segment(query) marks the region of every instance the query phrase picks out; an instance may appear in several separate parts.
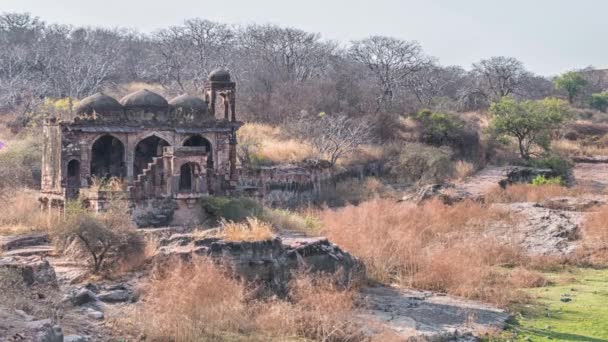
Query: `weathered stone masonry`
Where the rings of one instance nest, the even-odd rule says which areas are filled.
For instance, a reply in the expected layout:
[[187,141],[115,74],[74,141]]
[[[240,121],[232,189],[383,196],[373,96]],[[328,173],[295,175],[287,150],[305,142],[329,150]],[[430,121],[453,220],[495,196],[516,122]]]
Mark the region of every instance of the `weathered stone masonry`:
[[184,207],[192,207],[197,200],[208,194],[222,194],[232,191],[236,185],[236,133],[242,123],[236,120],[235,108],[236,86],[227,70],[218,69],[211,73],[204,89],[204,99],[188,95],[181,95],[167,102],[162,96],[144,89],[125,96],[119,101],[102,93],[98,93],[80,101],[69,120],[53,118],[46,119],[43,130],[42,186],[40,200],[43,207],[63,206],[66,200],[79,198],[95,208],[102,209],[108,190],[100,188],[99,184],[113,180],[126,185],[121,189],[111,189],[114,196],[118,192],[137,206],[145,207],[145,201],[169,198],[182,203]]

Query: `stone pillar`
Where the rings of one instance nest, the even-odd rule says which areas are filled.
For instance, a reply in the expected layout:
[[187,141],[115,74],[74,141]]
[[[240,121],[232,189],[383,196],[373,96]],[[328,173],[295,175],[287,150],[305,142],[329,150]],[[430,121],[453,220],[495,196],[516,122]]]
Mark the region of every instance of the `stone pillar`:
[[223,97],[224,113],[224,120],[228,121],[229,119],[229,106],[230,108],[229,102],[230,102],[228,93],[224,93]]
[[236,148],[237,144],[237,138],[236,131],[233,130],[229,143],[229,152],[230,170],[229,168],[230,180],[231,186],[236,186],[237,178],[236,170],[237,156]]
[[230,93],[230,98],[231,116],[231,121],[234,122],[236,121],[236,108],[235,110],[236,104],[236,91],[234,88]]
[[212,85],[211,90],[211,101],[210,108],[209,108],[212,115],[215,119],[216,107],[216,98],[217,96],[216,91]]

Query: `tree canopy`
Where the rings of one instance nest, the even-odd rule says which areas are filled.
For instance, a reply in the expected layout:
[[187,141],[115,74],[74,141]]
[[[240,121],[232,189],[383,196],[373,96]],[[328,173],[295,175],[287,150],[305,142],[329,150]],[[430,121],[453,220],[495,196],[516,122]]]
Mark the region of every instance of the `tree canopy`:
[[508,136],[516,139],[521,157],[527,160],[533,154],[532,149],[536,146],[540,147],[546,151],[550,146],[550,134],[564,122],[569,116],[569,107],[565,101],[555,98],[547,98],[540,100],[527,100],[520,102],[511,97],[503,97],[500,101],[493,103],[490,107],[490,112],[492,116],[491,127],[494,133],[500,136]]

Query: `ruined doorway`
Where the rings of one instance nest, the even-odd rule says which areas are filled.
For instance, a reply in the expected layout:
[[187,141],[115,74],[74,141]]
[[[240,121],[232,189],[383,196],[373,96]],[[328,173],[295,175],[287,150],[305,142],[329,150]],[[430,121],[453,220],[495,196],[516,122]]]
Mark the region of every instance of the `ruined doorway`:
[[125,149],[123,143],[118,139],[110,135],[104,135],[95,141],[92,147],[91,158],[91,176],[103,179],[108,179],[112,177],[123,178],[125,175],[125,161],[124,163]]
[[152,162],[154,157],[158,157],[162,156],[163,152],[163,148],[170,145],[167,141],[154,135],[141,140],[136,146],[134,156],[134,177],[142,173],[144,169],[148,168],[148,164]]
[[69,161],[67,165],[67,178],[66,195],[67,199],[75,199],[79,196],[80,183],[81,179],[80,178],[80,162],[74,158],[73,160]]
[[207,155],[207,162],[206,169],[213,169],[214,166],[213,161],[213,155],[212,151],[211,144],[208,140],[200,135],[193,135],[184,141],[183,146],[188,147],[202,147],[202,146],[206,147]]
[[199,165],[191,162],[183,164],[180,168],[179,189],[180,192],[197,192],[196,182],[200,169]]

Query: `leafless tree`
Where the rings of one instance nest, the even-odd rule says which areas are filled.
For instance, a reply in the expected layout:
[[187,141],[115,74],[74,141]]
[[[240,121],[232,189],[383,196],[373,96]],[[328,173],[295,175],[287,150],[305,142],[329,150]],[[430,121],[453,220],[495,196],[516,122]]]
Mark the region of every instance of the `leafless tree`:
[[357,148],[362,144],[371,142],[372,136],[372,128],[369,122],[362,118],[355,118],[349,117],[343,114],[335,114],[333,115],[322,113],[316,116],[310,116],[304,115],[298,120],[290,124],[290,128],[292,132],[300,136],[310,143],[319,155],[321,157],[327,159],[333,166],[341,158],[356,151]]
[[482,93],[491,101],[496,101],[501,99],[502,97],[514,94],[520,94],[521,87],[524,79],[531,74],[525,70],[523,63],[516,59],[511,57],[504,57],[500,56],[482,60],[473,64],[472,74],[477,78],[476,91]]
[[349,51],[349,56],[356,61],[362,64],[371,71],[379,84],[381,92],[376,112],[382,109],[391,109],[393,100],[395,93],[404,83],[407,76],[419,70],[430,62],[429,58],[424,55],[420,46],[416,41],[405,41],[393,38],[381,36],[373,36],[363,40],[353,41]]
[[406,77],[406,86],[415,96],[422,107],[431,108],[435,100],[439,97],[443,97],[456,98],[457,89],[465,73],[463,69],[459,67],[442,67],[434,63],[429,63]]

